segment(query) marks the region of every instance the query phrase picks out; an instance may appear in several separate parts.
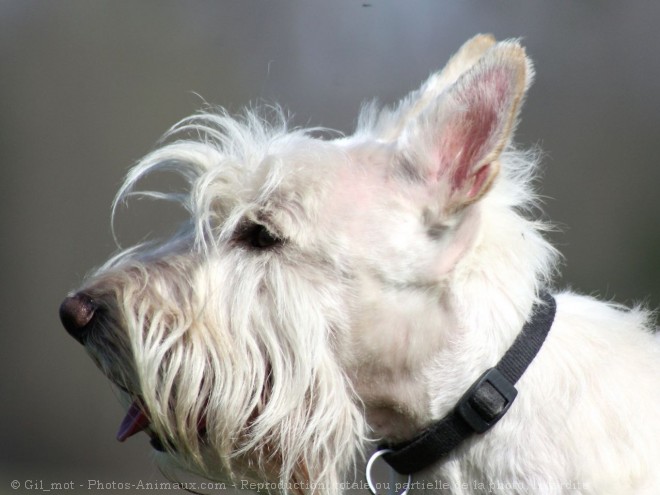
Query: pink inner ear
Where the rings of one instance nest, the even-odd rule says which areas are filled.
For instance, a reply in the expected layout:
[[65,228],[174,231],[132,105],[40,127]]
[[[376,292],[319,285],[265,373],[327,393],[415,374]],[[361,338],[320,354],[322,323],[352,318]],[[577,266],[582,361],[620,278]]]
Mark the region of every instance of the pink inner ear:
[[451,176],[452,188],[456,190],[465,187],[465,181],[471,176],[476,174],[471,170],[486,153],[485,145],[489,142],[493,129],[496,125],[496,112],[486,107],[475,111],[468,110],[468,114],[464,115],[465,119],[460,122],[461,128],[452,131],[459,134],[453,138],[455,148],[453,155],[454,159],[451,168],[453,172]]
[[478,75],[458,90],[455,96],[458,106],[441,131],[442,135],[438,150],[440,170],[448,170],[453,191],[467,188],[466,180],[471,180],[469,197],[477,195],[488,176],[489,166],[484,166],[475,172],[474,168],[496,145],[501,136],[502,128],[509,116],[506,110],[510,99],[511,74],[504,68],[492,68]]

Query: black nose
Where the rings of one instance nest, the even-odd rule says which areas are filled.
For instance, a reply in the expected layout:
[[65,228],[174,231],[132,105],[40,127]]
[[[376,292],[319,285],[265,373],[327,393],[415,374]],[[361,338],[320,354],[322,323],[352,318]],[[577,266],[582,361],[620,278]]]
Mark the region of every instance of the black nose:
[[76,294],[66,298],[61,305],[59,311],[59,315],[62,323],[69,334],[81,343],[83,343],[85,334],[91,326],[89,324],[94,317],[97,307],[94,301],[88,296],[84,294]]

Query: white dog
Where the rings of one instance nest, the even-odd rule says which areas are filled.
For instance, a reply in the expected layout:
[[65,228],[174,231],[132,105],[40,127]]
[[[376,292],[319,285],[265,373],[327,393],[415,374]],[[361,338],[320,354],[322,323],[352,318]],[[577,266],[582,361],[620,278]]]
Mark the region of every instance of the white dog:
[[[190,221],[171,240],[129,249],[108,262],[61,305],[62,322],[127,398],[128,412],[119,432],[120,441],[144,429],[162,456],[213,479],[249,479],[265,483],[258,487],[296,493],[338,493],[346,475],[374,438],[387,449],[377,453],[410,479],[404,487],[451,494],[660,494],[660,344],[644,310],[624,308],[567,292],[550,296],[547,291],[557,254],[542,236],[544,224],[529,218],[535,201],[531,186],[535,156],[514,150],[511,142],[520,106],[534,73],[520,44],[479,36],[467,42],[440,72],[390,110],[366,106],[353,136],[324,141],[315,130],[289,130],[279,111],[269,124],[254,111],[237,120],[223,113],[194,115],[171,130],[170,141],[143,159],[130,173],[114,205],[135,193],[179,201],[190,212]],[[191,185],[187,193],[130,192],[145,175],[164,169],[178,171]]]

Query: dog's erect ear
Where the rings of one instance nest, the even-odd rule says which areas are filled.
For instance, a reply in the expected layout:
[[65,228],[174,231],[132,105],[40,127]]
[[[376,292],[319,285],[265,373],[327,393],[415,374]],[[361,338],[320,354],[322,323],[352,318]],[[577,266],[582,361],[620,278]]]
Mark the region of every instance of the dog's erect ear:
[[464,73],[445,91],[432,101],[417,115],[410,119],[398,140],[397,146],[401,154],[400,166],[405,167],[404,173],[448,190],[447,207],[457,208],[474,202],[487,192],[498,172],[498,158],[510,139],[517,117],[521,100],[529,85],[533,71],[522,47],[514,42],[501,42],[489,49],[468,71]]
[[375,131],[382,140],[393,140],[398,137],[408,121],[420,113],[430,103],[449,87],[466,71],[471,68],[496,41],[491,34],[479,34],[464,43],[458,51],[451,58],[442,70],[437,72],[429,77],[422,87],[412,92],[401,101],[392,113],[394,117],[391,122],[380,122],[385,125]]

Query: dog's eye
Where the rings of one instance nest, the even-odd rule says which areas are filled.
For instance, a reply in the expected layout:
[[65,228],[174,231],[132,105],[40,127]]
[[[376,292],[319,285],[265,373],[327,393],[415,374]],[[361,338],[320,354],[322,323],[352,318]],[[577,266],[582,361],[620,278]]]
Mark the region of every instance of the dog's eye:
[[255,224],[247,228],[243,236],[244,241],[252,247],[259,249],[266,249],[281,243],[281,239],[270,231],[263,225],[259,224]]

